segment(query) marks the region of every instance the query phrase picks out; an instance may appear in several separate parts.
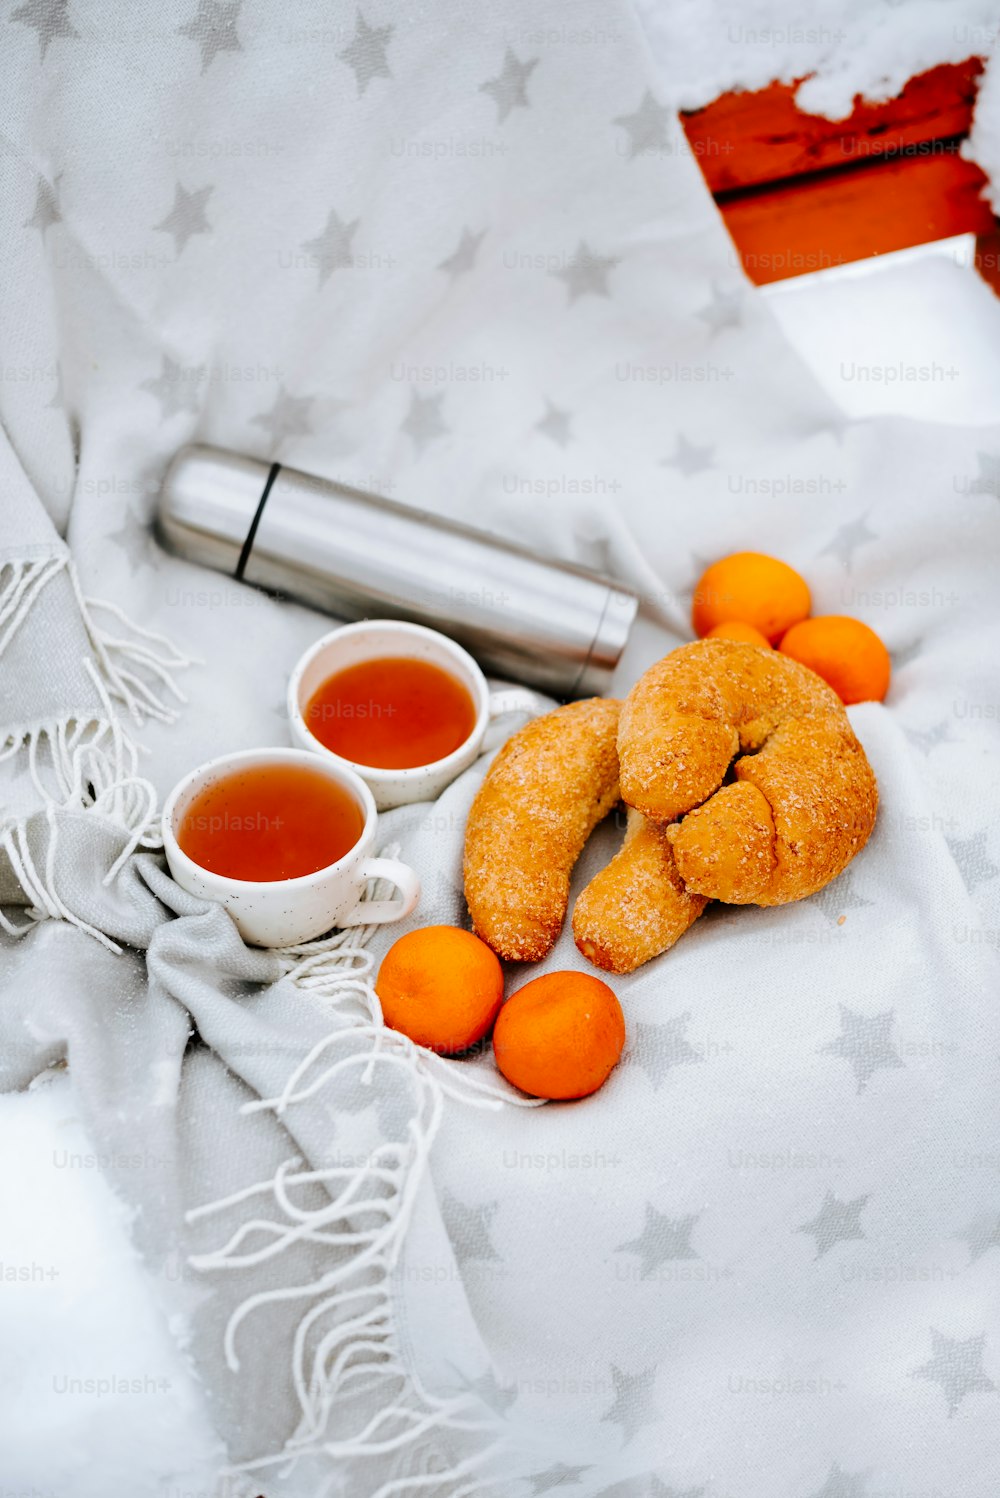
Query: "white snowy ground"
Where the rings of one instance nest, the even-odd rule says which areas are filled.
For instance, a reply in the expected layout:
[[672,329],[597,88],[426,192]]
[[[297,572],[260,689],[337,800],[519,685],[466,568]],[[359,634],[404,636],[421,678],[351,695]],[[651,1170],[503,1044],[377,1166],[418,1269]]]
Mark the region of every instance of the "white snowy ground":
[[[6,1142],[0,1165],[0,1211],[5,1259],[0,1267],[0,1305],[5,1336],[0,1344],[0,1493],[56,1498],[217,1498],[228,1493],[211,1484],[213,1442],[197,1386],[158,1307],[156,1294],[129,1243],[127,1215],[106,1185],[77,1119],[71,1079],[63,1073],[25,1095],[0,1097],[0,1138]],[[778,284],[765,292],[787,335],[850,417],[895,413],[945,422],[1000,421],[1000,303],[969,267],[971,245],[958,240],[855,267]],[[80,1378],[113,1380],[117,1391],[76,1385]],[[940,373],[924,381],[906,372],[922,367]]]
[[894,97],[911,77],[943,62],[960,62],[973,54],[988,59],[987,73],[980,90],[968,155],[978,161],[993,183],[993,205],[1000,210],[1000,12],[994,0],[797,0],[791,5],[778,0],[635,0],[659,75],[662,100],[681,108],[695,108],[734,88],[758,89],[773,80],[807,79],[796,96],[801,109],[835,119],[849,115],[855,93],[877,102]]
[[209,1477],[221,1460],[200,1392],[158,1303],[157,1288],[141,1265],[128,1237],[128,1212],[106,1184],[93,1148],[78,1122],[72,1082],[64,1072],[24,1093],[0,1096],[0,1217],[3,1259],[0,1264],[0,1493],[6,1498],[218,1498]]

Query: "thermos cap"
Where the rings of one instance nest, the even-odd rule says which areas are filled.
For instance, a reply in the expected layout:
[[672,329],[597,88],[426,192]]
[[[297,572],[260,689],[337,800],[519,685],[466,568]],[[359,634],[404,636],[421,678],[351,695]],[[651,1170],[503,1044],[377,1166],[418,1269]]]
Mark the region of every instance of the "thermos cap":
[[581,568],[546,560],[507,540],[327,479],[209,447],[182,448],[167,471],[159,503],[157,528],[166,547],[186,558],[311,605],[343,620],[371,617],[405,617],[441,630],[468,648],[484,668],[566,698],[605,693],[637,612],[637,598],[624,586]]
[[191,446],[181,449],[169,466],[162,486],[156,524],[163,542],[170,550],[190,560],[236,576],[243,572],[240,565],[247,539],[260,506],[271,467],[266,462],[205,446]]

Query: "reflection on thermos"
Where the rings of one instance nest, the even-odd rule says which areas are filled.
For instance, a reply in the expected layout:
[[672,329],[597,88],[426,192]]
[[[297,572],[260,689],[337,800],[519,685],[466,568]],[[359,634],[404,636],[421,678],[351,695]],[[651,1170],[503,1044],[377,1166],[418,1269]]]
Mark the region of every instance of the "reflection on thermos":
[[168,469],[159,503],[158,532],[169,550],[247,582],[293,598],[346,621],[375,616],[411,619],[446,632],[472,652],[484,668],[567,699],[606,692],[638,607],[635,596],[620,585],[587,570],[543,560],[501,539],[333,481],[204,446],[183,448]]

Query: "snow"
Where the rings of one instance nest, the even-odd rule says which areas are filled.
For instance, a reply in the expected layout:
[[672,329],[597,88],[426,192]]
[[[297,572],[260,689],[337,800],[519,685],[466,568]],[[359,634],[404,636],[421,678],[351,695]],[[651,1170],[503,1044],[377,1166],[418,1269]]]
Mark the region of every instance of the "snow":
[[1000,212],[1000,14],[993,0],[800,0],[793,7],[778,0],[634,0],[659,75],[662,98],[684,109],[698,108],[730,90],[762,88],[773,81],[802,82],[795,96],[801,110],[836,120],[850,115],[856,95],[877,103],[896,96],[910,78],[937,65],[978,56],[988,60],[964,154],[978,163],[994,185],[987,194],[994,209]]
[[990,188],[986,194],[994,211],[1000,213],[1000,42],[994,40],[993,50],[987,71],[980,84],[970,137],[963,148],[963,154],[977,162],[990,179]]
[[812,75],[796,95],[801,109],[835,119],[849,115],[856,93],[876,102],[895,96],[910,77],[943,62],[956,62],[992,51],[997,40],[998,12],[992,0],[818,0],[798,0],[794,6],[777,0],[635,0],[660,76],[664,95],[683,109],[697,107],[735,88],[758,89],[775,80],[790,82]]
[[792,6],[785,0],[633,0],[659,76],[662,99],[682,109],[698,108],[730,90],[758,90],[775,81],[802,81],[795,96],[800,109],[835,120],[849,116],[857,95],[876,103],[896,97],[910,78],[935,66],[979,56],[986,60],[986,71],[980,83],[971,133],[962,153],[979,164],[991,182],[985,194],[1000,214],[1000,14],[994,0],[799,0]]
[[221,1454],[204,1410],[203,1395],[160,1310],[155,1287],[129,1240],[129,1213],[110,1188],[76,1116],[72,1083],[64,1073],[27,1093],[0,1096],[0,1136],[6,1141],[0,1166],[0,1293],[4,1333],[0,1350],[0,1476],[3,1493],[58,1494],[58,1498],[181,1498],[213,1498]]

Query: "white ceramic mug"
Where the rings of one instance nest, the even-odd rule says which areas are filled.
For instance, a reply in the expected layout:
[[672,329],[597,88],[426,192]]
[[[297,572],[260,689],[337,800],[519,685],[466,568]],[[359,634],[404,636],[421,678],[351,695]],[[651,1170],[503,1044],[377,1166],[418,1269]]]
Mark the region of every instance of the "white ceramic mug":
[[[369,620],[343,626],[322,637],[301,657],[290,678],[287,701],[292,733],[298,743],[327,760],[352,769],[368,784],[380,810],[435,798],[489,746],[488,731],[498,718],[517,711],[536,716],[549,710],[551,703],[530,689],[517,687],[491,692],[482,671],[469,653],[448,637],[422,625],[396,620]],[[472,697],[476,714],[474,727],[464,742],[449,755],[428,764],[402,769],[385,769],[347,760],[323,744],[309,729],[305,715],[311,697],[331,675],[364,661],[388,657],[420,659],[440,667],[462,682]]]
[[[169,870],[176,883],[193,895],[220,902],[232,916],[245,942],[270,948],[295,945],[320,936],[333,928],[391,922],[410,914],[420,898],[420,882],[415,872],[401,861],[370,856],[376,837],[377,813],[372,794],[362,779],[345,765],[318,760],[316,756],[299,749],[265,748],[230,754],[209,761],[188,774],[170,793],[162,814],[162,837]],[[195,863],[179,846],[177,833],[185,812],[194,798],[209,784],[249,765],[293,764],[323,773],[340,788],[347,791],[363,813],[364,825],[358,841],[340,860],[316,872],[293,878],[268,881],[241,880],[213,872]],[[362,900],[368,880],[386,879],[399,890],[396,899]]]

